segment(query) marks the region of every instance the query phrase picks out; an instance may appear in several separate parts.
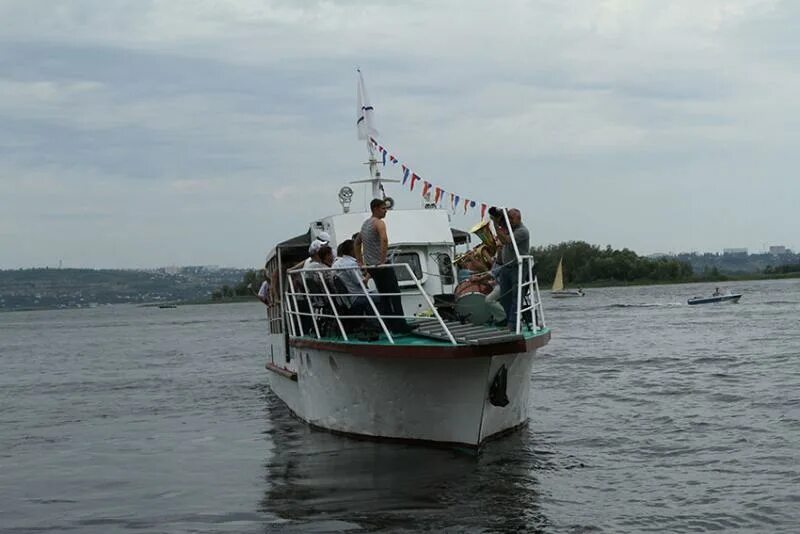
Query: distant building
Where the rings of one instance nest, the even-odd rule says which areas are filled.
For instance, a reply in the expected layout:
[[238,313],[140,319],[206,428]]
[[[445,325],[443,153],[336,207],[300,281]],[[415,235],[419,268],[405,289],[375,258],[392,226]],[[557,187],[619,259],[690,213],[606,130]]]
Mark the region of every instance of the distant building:
[[787,250],[785,246],[770,246],[769,249],[769,254],[774,255],[782,255],[787,253]]
[[748,253],[748,249],[746,248],[724,248],[723,251],[723,255],[745,255],[745,257]]

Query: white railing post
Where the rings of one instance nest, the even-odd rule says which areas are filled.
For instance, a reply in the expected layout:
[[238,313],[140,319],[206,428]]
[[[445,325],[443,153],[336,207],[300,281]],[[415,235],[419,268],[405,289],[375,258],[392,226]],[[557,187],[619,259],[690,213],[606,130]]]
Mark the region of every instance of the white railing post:
[[320,270],[319,276],[321,283],[325,292],[333,314],[339,326],[342,336],[345,341],[349,341],[345,331],[342,323],[339,317],[336,307],[332,298],[329,291],[322,272]]
[[284,314],[286,317],[286,322],[288,322],[290,333],[292,336],[296,336],[295,319],[292,310],[291,302],[288,298],[288,292],[284,297],[285,301],[285,305]]
[[522,284],[522,267],[520,253],[513,234],[513,230],[508,215],[508,209],[504,207],[502,210],[503,215],[509,235],[510,240],[512,244],[517,264],[517,281],[516,318],[515,333],[520,334],[521,313],[520,310],[521,306]]
[[292,280],[292,276],[290,273],[287,278],[288,278],[289,285],[291,290],[291,296],[294,303],[295,312],[297,313],[296,318],[301,337],[304,335],[304,330],[302,324],[302,316],[299,314],[301,313],[297,302],[296,295],[296,291]]
[[321,338],[314,310],[314,303],[309,291],[306,279],[306,273],[303,269],[300,274],[301,274],[301,278],[305,290],[305,294],[308,304],[317,339]]
[[531,328],[534,333],[538,332],[537,311],[538,306],[535,279],[533,273],[533,258],[532,256],[527,259],[528,273],[528,282],[530,294],[530,308],[528,308],[531,312],[531,319],[532,321]]
[[[517,255],[517,277],[516,290],[517,294],[516,301],[516,316],[515,333],[519,334],[521,330],[522,300],[521,301],[523,281],[522,272],[522,263],[520,260],[519,255]],[[512,236],[512,242],[513,240],[513,234]],[[515,252],[516,250],[516,244],[515,246]]]
[[532,281],[534,279],[534,287],[537,307],[534,311],[534,316],[533,318],[536,325],[536,331],[540,330],[540,325],[536,320],[537,318],[536,313],[538,310],[538,316],[541,321],[541,329],[545,328],[545,322],[542,302],[539,290],[538,281],[538,276],[534,278],[533,275],[533,258],[531,258],[531,267],[530,265]]

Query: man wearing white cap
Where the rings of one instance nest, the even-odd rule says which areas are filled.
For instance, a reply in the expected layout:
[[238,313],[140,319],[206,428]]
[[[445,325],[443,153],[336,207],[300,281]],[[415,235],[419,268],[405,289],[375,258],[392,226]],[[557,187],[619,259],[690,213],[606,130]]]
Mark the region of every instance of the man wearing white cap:
[[319,252],[319,250],[322,246],[329,245],[330,239],[330,235],[326,232],[321,232],[312,242],[309,247],[309,256],[303,263],[303,268],[307,269],[313,261],[319,261],[319,257],[315,260],[314,256]]

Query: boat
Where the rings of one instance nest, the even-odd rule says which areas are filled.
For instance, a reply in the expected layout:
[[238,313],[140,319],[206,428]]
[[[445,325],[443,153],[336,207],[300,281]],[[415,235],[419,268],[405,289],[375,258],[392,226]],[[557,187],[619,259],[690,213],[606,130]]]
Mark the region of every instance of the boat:
[[724,303],[738,303],[742,295],[741,293],[735,294],[728,291],[726,293],[722,293],[717,289],[710,297],[702,297],[696,296],[691,298],[687,301],[689,305]]
[[556,298],[583,297],[585,294],[581,288],[575,289],[565,289],[563,278],[563,256],[559,261],[555,277],[551,291],[551,297]]
[[[408,331],[396,334],[386,326],[391,319],[381,314],[373,285],[361,281],[362,296],[370,303],[365,315],[348,315],[340,289],[330,282],[331,276],[348,268],[306,269],[297,264],[307,257],[310,243],[325,231],[333,249],[359,230],[371,213],[349,209],[355,192],[346,184],[339,191],[340,212],[312,220],[305,231],[274,246],[267,255],[266,268],[269,279],[275,280],[279,295],[268,304],[267,376],[270,388],[295,416],[315,428],[352,437],[475,450],[490,440],[516,430],[528,423],[532,368],[537,350],[549,343],[551,332],[546,326],[532,257],[516,251],[519,287],[516,324],[510,328],[472,322],[456,313],[459,296],[476,292],[462,292],[453,268],[456,246],[466,244],[469,235],[450,226],[449,212],[428,201],[402,209],[384,192],[392,181],[381,176],[373,145],[367,141],[369,178],[350,183],[370,183],[372,198],[383,198],[392,206],[385,220],[389,242],[388,263],[371,269],[395,269]],[[361,104],[360,123],[367,107]],[[359,73],[359,96],[364,82]]]

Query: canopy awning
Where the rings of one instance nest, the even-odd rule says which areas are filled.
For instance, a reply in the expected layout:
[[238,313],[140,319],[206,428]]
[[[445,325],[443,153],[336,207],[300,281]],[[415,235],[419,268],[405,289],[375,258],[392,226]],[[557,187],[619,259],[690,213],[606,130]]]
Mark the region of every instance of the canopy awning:
[[466,244],[470,242],[470,236],[469,232],[466,232],[455,228],[451,228],[451,231],[455,245]]

